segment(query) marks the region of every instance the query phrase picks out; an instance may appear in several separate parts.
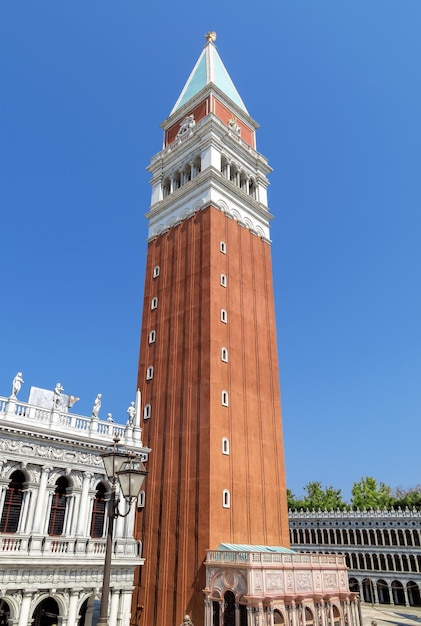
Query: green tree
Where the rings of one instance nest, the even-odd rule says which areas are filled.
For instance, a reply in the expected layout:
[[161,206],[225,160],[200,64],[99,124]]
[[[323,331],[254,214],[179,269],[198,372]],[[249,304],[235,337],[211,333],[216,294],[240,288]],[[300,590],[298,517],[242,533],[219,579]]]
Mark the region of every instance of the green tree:
[[421,485],[417,485],[417,486],[406,489],[399,487],[393,490],[391,498],[391,504],[394,509],[400,508],[404,509],[407,507],[411,509],[414,508],[421,509]]
[[352,506],[361,510],[366,509],[374,509],[390,507],[392,503],[391,496],[391,489],[385,484],[381,482],[378,484],[376,479],[372,477],[364,477],[358,482],[354,483],[352,490]]
[[290,489],[287,489],[287,499],[288,509],[291,510],[299,510],[305,508],[305,505],[303,501],[296,498],[296,497]]
[[304,498],[304,504],[306,508],[318,510],[333,510],[346,508],[346,505],[342,499],[341,490],[331,486],[323,488],[320,482],[313,481],[307,484],[305,487],[306,494]]

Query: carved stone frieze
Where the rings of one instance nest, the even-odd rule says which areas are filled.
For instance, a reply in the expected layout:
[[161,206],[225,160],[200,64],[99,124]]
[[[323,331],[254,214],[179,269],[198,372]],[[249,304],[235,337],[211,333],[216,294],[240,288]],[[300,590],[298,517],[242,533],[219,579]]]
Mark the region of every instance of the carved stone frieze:
[[281,573],[279,572],[271,572],[266,574],[266,589],[272,591],[276,590],[277,591],[282,589],[282,580]]
[[28,456],[37,457],[44,460],[59,461],[68,464],[82,464],[97,468],[102,466],[102,460],[100,455],[90,452],[73,451],[62,447],[56,447],[31,443],[25,441],[7,438],[0,438],[0,451],[7,453],[17,454],[28,457]]
[[325,573],[324,576],[324,586],[327,588],[334,588],[338,587],[338,578],[336,573]]
[[307,573],[297,573],[296,576],[296,581],[297,589],[301,590],[305,590],[313,588],[312,587],[312,578],[311,574]]
[[[0,584],[31,584],[36,583],[36,585],[69,583],[74,581],[86,583],[97,583],[102,584],[103,571],[101,567],[94,569],[66,569],[62,568],[53,570],[44,570],[40,568],[23,570],[13,569],[5,569],[0,571]],[[123,569],[112,569],[111,576],[111,580],[121,583],[123,582],[132,583],[134,566]]]

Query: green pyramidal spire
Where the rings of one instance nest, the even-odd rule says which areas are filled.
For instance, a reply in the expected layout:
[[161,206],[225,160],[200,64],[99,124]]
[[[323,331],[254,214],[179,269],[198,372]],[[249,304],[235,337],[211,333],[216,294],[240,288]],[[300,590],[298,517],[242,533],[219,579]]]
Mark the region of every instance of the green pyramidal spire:
[[218,53],[214,44],[216,37],[216,33],[211,32],[206,35],[207,42],[177,101],[172,110],[171,115],[175,112],[202,90],[207,85],[211,83],[221,90],[226,96],[246,113],[248,114],[247,110]]

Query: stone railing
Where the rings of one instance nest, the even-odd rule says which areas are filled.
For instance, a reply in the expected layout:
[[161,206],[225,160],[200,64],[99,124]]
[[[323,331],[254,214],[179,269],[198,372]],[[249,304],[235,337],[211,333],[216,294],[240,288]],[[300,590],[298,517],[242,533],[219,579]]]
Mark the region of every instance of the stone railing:
[[[17,558],[40,559],[48,560],[73,557],[77,560],[96,558],[103,561],[106,549],[106,538],[94,539],[88,539],[57,537],[35,537],[10,534],[0,534],[0,567],[3,559],[10,563],[11,553]],[[141,542],[134,539],[118,539],[113,540],[113,558],[139,558],[141,554]]]
[[66,433],[73,437],[92,439],[109,444],[115,436],[119,437],[124,444],[142,448],[141,434],[142,432],[140,428],[128,425],[124,426],[92,417],[90,418],[54,409],[50,410],[19,401],[15,398],[8,398],[0,397],[0,419],[18,424],[21,430],[26,426],[34,426],[41,429],[46,428],[51,434],[55,431],[62,435]]
[[340,519],[369,518],[421,518],[421,510],[417,510],[415,507],[412,509],[407,508],[403,510],[399,508],[398,510],[381,509],[347,510],[325,511],[308,510],[292,511],[290,510],[288,515],[290,520],[301,519],[332,519],[336,518]]
[[345,566],[345,557],[341,555],[302,554],[284,553],[229,551],[209,551],[207,553],[207,563],[213,562],[214,563],[225,564],[232,563],[245,565],[246,564],[252,565],[261,564],[265,566],[269,564],[284,565],[288,564],[304,566],[315,566],[319,567],[336,566]]

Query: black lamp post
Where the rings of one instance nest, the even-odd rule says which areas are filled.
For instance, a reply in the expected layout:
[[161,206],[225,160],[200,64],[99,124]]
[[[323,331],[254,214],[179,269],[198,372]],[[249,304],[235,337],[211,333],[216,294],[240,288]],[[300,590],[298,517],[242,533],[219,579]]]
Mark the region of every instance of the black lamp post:
[[[132,504],[138,496],[147,473],[143,463],[135,454],[118,448],[119,438],[115,436],[113,449],[101,455],[103,460],[106,473],[111,485],[111,491],[108,509],[108,525],[102,591],[98,626],[108,626],[108,613],[111,567],[114,520],[118,517],[126,517],[130,512]],[[121,492],[128,507],[126,512],[122,514],[118,509],[119,501],[116,497],[116,488],[118,480]]]

